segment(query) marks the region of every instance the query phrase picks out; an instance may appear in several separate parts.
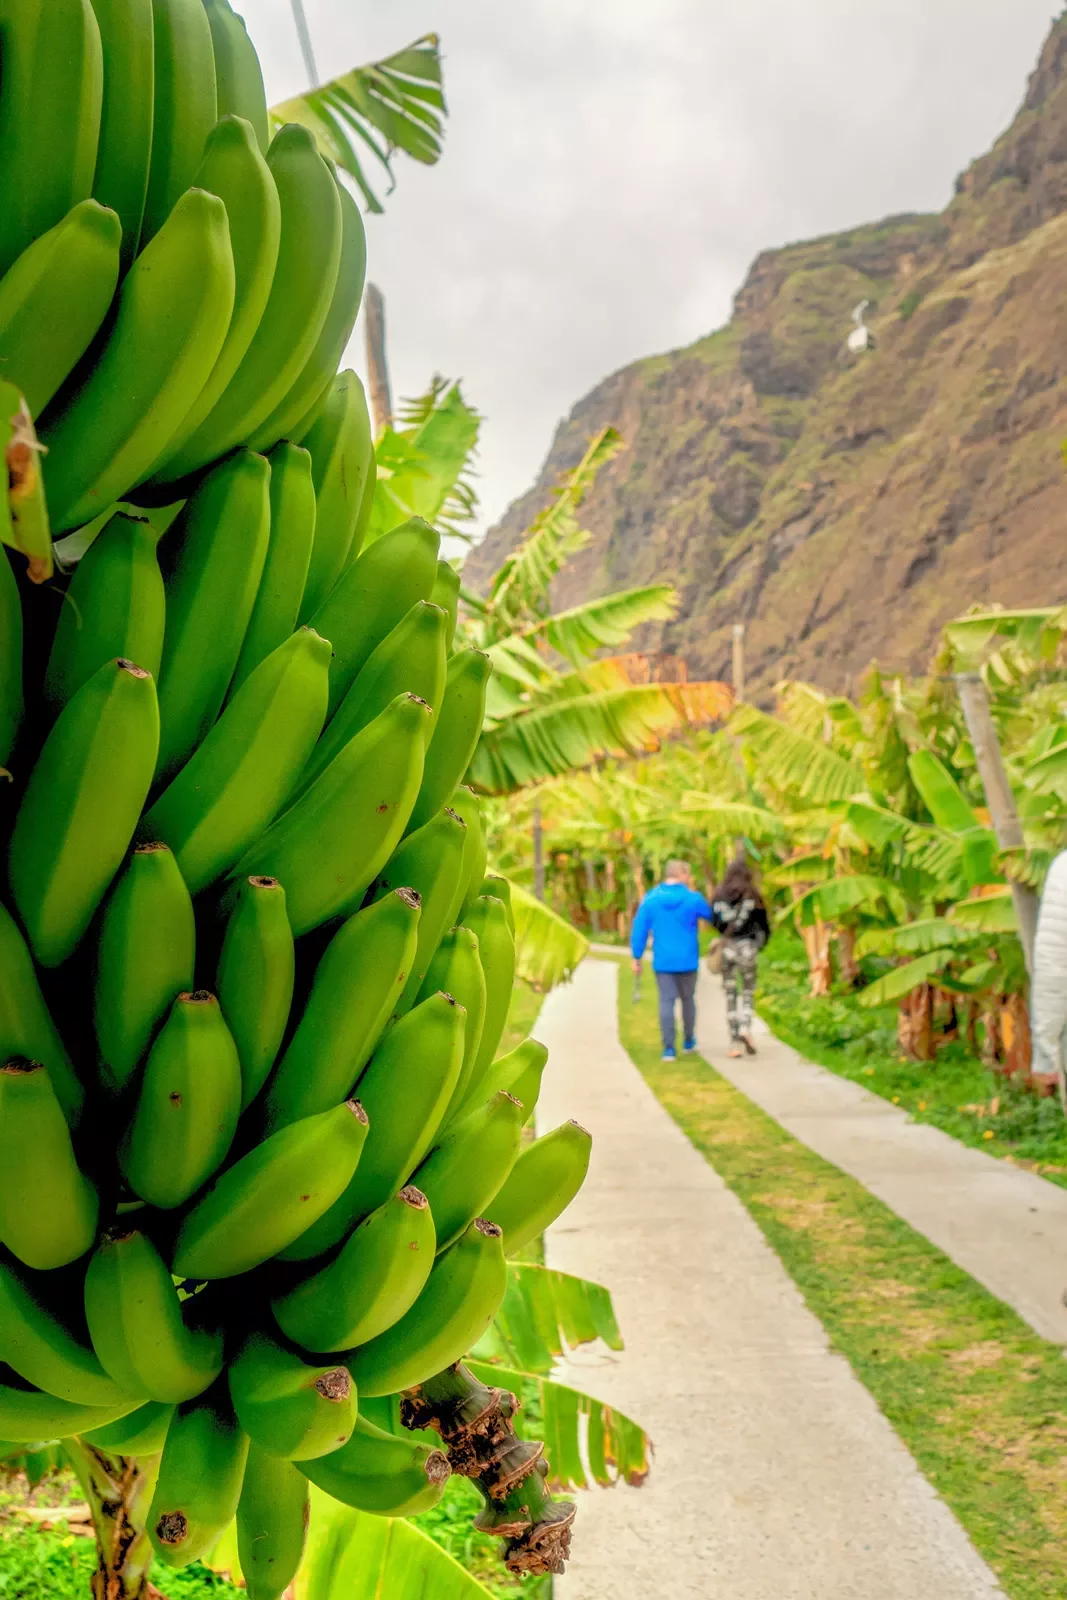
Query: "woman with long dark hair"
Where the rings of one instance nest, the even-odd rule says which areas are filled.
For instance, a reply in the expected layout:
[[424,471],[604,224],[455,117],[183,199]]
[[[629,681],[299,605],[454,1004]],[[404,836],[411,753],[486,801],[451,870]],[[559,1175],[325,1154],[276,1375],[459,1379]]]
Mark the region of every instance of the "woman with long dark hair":
[[731,1043],[727,1054],[734,1058],[742,1056],[742,1047],[751,1055],[757,1054],[751,1035],[753,1015],[753,998],[756,981],[759,951],[769,939],[769,924],[765,905],[749,865],[743,857],[737,857],[729,865],[720,884],[711,895],[712,923],[722,934],[722,974],[726,997],[727,1019]]

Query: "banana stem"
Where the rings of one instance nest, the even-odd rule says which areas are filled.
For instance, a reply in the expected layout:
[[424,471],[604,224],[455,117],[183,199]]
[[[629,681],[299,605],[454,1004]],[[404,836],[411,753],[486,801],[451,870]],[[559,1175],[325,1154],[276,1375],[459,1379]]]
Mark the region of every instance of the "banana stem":
[[435,1430],[445,1446],[453,1472],[474,1480],[486,1502],[474,1525],[480,1531],[499,1535],[504,1541],[503,1556],[508,1570],[517,1574],[540,1575],[563,1573],[576,1509],[572,1502],[554,1500],[547,1486],[543,1444],[524,1440],[515,1435],[513,1420],[521,1405],[513,1393],[481,1384],[462,1364],[456,1364],[409,1392],[401,1402],[401,1420],[407,1428]]
[[158,1455],[139,1458],[108,1455],[77,1437],[64,1441],[67,1454],[90,1507],[97,1536],[98,1565],[91,1581],[91,1600],[162,1600],[157,1589],[147,1580],[153,1552],[144,1524],[154,1490],[160,1459]]

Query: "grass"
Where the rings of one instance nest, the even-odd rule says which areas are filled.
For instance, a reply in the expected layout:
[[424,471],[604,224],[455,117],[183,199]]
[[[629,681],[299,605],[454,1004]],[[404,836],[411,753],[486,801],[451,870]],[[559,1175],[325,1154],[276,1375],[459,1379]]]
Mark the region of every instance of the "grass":
[[909,1062],[897,1051],[895,1006],[864,1008],[854,992],[839,990],[828,997],[812,998],[808,993],[808,966],[801,940],[779,931],[761,956],[757,1010],[778,1037],[813,1061],[906,1109],[918,1121],[929,1122],[962,1142],[1035,1171],[1062,1186],[1067,1186],[1067,1126],[1057,1097],[1040,1099],[985,1069],[962,1042],[954,1041],[940,1049],[935,1063]]
[[625,968],[619,978],[619,1016],[622,1041],[661,1103],[747,1208],[826,1330],[833,1348],[846,1357],[930,1481],[954,1512],[1013,1600],[1040,1600],[1067,1594],[1067,1364],[1061,1348],[1040,1338],[1017,1316],[857,1183],[794,1139],[696,1055],[662,1063],[654,997],[648,988],[636,1006]]

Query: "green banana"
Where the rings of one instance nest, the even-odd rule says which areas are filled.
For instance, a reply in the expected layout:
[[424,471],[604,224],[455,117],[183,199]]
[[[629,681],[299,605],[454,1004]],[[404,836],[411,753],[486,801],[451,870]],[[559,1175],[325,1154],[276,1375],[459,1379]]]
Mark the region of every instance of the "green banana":
[[458,610],[461,582],[459,571],[448,560],[440,559],[437,565],[437,574],[430,598],[432,602],[445,610],[448,620],[448,628],[446,638],[446,649],[451,654],[458,618]]
[[[338,189],[341,206],[342,234],[341,253],[336,286],[327,316],[317,342],[289,393],[252,438],[252,448],[260,448],[286,438],[303,438],[313,427],[329,397],[335,376],[352,334],[361,301],[366,271],[366,239],[361,213],[345,186],[339,182]],[[304,420],[316,406],[315,416],[307,424]],[[372,447],[368,459],[374,459]]]
[[488,655],[476,648],[453,653],[448,662],[446,689],[427,750],[422,785],[408,825],[408,832],[421,826],[445,804],[463,778],[474,754],[483,725],[486,691],[493,664]]
[[437,1258],[423,1291],[405,1316],[389,1329],[351,1353],[348,1366],[359,1391],[373,1397],[413,1387],[460,1359],[481,1339],[501,1305],[508,1282],[500,1227],[482,1218],[474,1220],[456,1243]]
[[462,817],[467,826],[462,889],[459,908],[455,920],[459,920],[480,894],[485,872],[487,853],[484,819],[481,802],[468,785],[459,785],[448,801],[449,807]]
[[226,338],[209,376],[174,435],[166,441],[163,457],[152,465],[152,481],[169,481],[168,462],[178,455],[222,396],[245,356],[258,329],[271,289],[280,249],[281,209],[277,188],[249,121],[229,114],[216,123],[209,136],[192,184],[220,198],[226,206],[235,275],[234,307]]
[[82,1433],[82,1439],[104,1454],[142,1457],[156,1455],[162,1451],[175,1407],[161,1402],[150,1401],[115,1422]]
[[375,650],[334,715],[301,774],[298,793],[310,785],[342,749],[399,695],[406,692],[419,696],[437,714],[443,697],[446,663],[444,640],[446,619],[439,608],[420,600]]
[[217,92],[211,29],[201,0],[152,0],[154,27],[154,93],[150,165],[140,241],[141,250],[164,227],[180,197],[190,186],[201,160],[205,142],[217,118]]
[[269,465],[263,457],[241,450],[217,467],[202,481],[166,537],[164,548],[167,611],[159,689],[162,727],[159,774],[169,774],[189,756],[211,728],[222,706],[242,646],[264,565],[269,538]]
[[465,1010],[466,1016],[461,1070],[445,1114],[445,1121],[464,1099],[477,1059],[487,1007],[486,981],[479,955],[478,937],[468,928],[453,927],[443,936],[432,958],[417,999],[424,1000],[439,991],[451,994]]
[[228,1375],[231,1397],[241,1427],[262,1451],[287,1459],[308,1459],[327,1454],[345,1444],[354,1429],[357,1411],[357,1395],[346,1367],[313,1367],[263,1333],[253,1333],[229,1364]]
[[374,453],[368,408],[362,384],[354,372],[345,371],[334,379],[322,413],[301,442],[312,456],[317,505],[315,539],[300,613],[302,621],[312,617],[331,591],[348,557],[369,465]]
[[[96,1190],[78,1167],[64,1115],[43,1065],[15,1056],[0,1067],[0,1239],[22,1264],[43,1271],[63,1266],[79,1258],[91,1247],[96,1228],[99,1202]],[[4,1428],[2,1437],[13,1437]]]
[[272,1299],[272,1309],[279,1326],[289,1339],[311,1351],[329,1352],[368,1342],[403,1317],[423,1290],[435,1256],[435,1224],[425,1194],[408,1185],[358,1225],[335,1260],[285,1294]]
[[421,897],[421,905],[414,956],[407,969],[408,975],[392,1014],[399,1017],[411,1008],[423,983],[431,960],[445,930],[452,927],[458,913],[467,825],[447,806],[433,819],[403,841],[387,862],[371,891],[376,900],[394,893],[402,885],[407,885]]
[[465,1013],[451,996],[438,994],[413,1009],[384,1037],[358,1084],[361,1103],[365,1106],[371,1129],[359,1167],[341,1195],[324,1215],[281,1254],[284,1260],[302,1260],[314,1258],[346,1237],[357,1222],[379,1208],[402,1187],[432,1143],[460,1071]]
[[244,880],[228,920],[218,966],[216,987],[224,1016],[237,1046],[242,1078],[241,1111],[251,1103],[266,1081],[282,1041],[293,996],[295,973],[295,947],[286,912],[285,891],[275,879],[254,877]]
[[23,627],[21,603],[17,581],[6,551],[0,548],[0,768],[9,759],[17,738],[24,710],[23,675]]
[[[377,482],[377,467],[376,452],[372,451],[371,457],[357,516],[351,544],[345,564],[345,568],[354,563],[363,549],[375,502]],[[308,428],[316,420],[319,413],[315,412],[308,418]],[[300,437],[305,437],[302,431]]]
[[207,1393],[177,1408],[168,1429],[155,1490],[147,1518],[149,1536],[157,1556],[170,1567],[182,1568],[203,1554],[236,1514],[249,1446],[247,1435],[239,1428],[222,1382]]
[[507,1179],[491,1202],[492,1215],[503,1231],[505,1255],[514,1255],[558,1218],[575,1197],[583,1182],[588,1168],[592,1136],[576,1122],[570,1121],[536,1140],[522,1152]]
[[487,997],[483,1026],[470,1077],[463,1095],[458,1102],[460,1108],[476,1106],[484,1097],[484,1084],[498,1049],[505,1028],[513,990],[515,970],[515,945],[503,903],[494,896],[478,896],[464,917],[463,926],[473,931],[477,937],[479,957],[485,978]]
[[511,1052],[496,1059],[492,1064],[481,1086],[481,1092],[487,1100],[501,1090],[505,1090],[521,1103],[524,1109],[523,1125],[529,1125],[534,1113],[539,1095],[542,1077],[548,1058],[548,1051],[541,1043],[529,1037]]
[[476,894],[471,897],[471,904],[480,895],[499,899],[504,907],[509,929],[514,939],[517,934],[511,895],[511,885],[508,879],[495,874],[488,874],[484,879]]
[[[146,1396],[163,1407],[190,1400],[207,1390],[224,1367],[222,1333],[188,1324],[169,1270],[148,1236],[134,1229],[125,1230],[121,1221],[103,1236],[89,1262],[84,1289],[85,1314],[94,1351],[106,1372],[125,1391]],[[195,1312],[198,1297],[185,1304]]]
[[230,687],[231,697],[254,669],[294,632],[307,573],[315,528],[316,506],[310,454],[300,447],[283,440],[270,453],[270,531],[266,559],[251,616]]
[[269,123],[264,82],[257,53],[248,35],[243,18],[233,12],[227,0],[204,0],[212,35],[216,73],[218,114],[220,118],[232,113],[245,118],[253,128],[261,151],[265,153],[269,145]]
[[288,811],[284,812],[244,854],[233,875],[258,874],[274,876],[285,886],[293,932],[298,937],[330,919],[354,911],[400,839],[421,777],[426,723],[433,713],[417,696],[401,694],[345,748]]
[[450,1247],[475,1218],[491,1209],[491,1201],[506,1179],[518,1158],[523,1122],[523,1105],[513,1096],[502,1089],[483,1105],[459,1121],[442,1139],[415,1171],[412,1182],[426,1194],[434,1218],[439,1252]]
[[198,893],[230,869],[277,815],[313,750],[326,714],[330,644],[306,627],[290,637],[259,664],[147,814],[145,828],[171,845],[191,893]]
[[72,1403],[26,1385],[13,1382],[16,1374],[0,1367],[0,1422],[5,1440],[25,1442],[65,1438],[104,1426],[136,1410],[140,1402],[134,1397],[105,1407]]
[[215,996],[205,991],[179,993],[148,1055],[133,1116],[119,1147],[119,1167],[136,1196],[164,1210],[183,1205],[221,1165],[233,1139],[241,1102],[241,1072],[236,1047]]
[[0,281],[0,376],[18,385],[34,418],[39,416],[86,351],[104,321],[118,283],[122,225],[114,212],[87,198],[74,207],[66,217],[28,247]]
[[428,599],[435,579],[439,535],[423,520],[414,517],[372,544],[346,571],[311,619],[312,625],[332,642],[335,658],[331,670],[329,715],[333,714],[373,652],[418,601]]
[[341,247],[341,207],[336,181],[318,152],[312,133],[297,124],[286,124],[272,140],[266,159],[278,191],[281,210],[280,246],[270,294],[252,341],[232,379],[193,435],[164,464],[168,478],[175,481],[252,437],[296,381],[321,333],[337,279]]
[[237,1515],[238,1553],[248,1600],[281,1600],[296,1576],[303,1557],[310,1513],[308,1481],[298,1468],[286,1460],[259,1450],[253,1441],[249,1449]]
[[135,260],[118,293],[114,320],[97,359],[80,384],[64,391],[51,408],[40,435],[49,452],[44,461],[43,474],[53,532],[57,533],[86,524],[128,492],[157,459],[211,373],[226,337],[234,304],[234,267],[225,207],[217,197],[196,189],[186,191],[149,247]]
[[176,1241],[173,1269],[178,1276],[213,1279],[242,1273],[280,1253],[334,1203],[350,1182],[363,1150],[369,1121],[359,1102],[349,1102],[280,1130],[261,1143],[217,1179],[214,1185],[185,1218]]
[[413,1516],[432,1508],[440,1499],[452,1470],[445,1452],[410,1439],[398,1438],[361,1417],[348,1444],[327,1456],[299,1464],[300,1471],[319,1488],[342,1504],[379,1516]]
[[19,1055],[41,1062],[46,1068],[54,1091],[69,1127],[76,1128],[82,1114],[84,1091],[52,1019],[40,989],[30,953],[14,921],[4,907],[0,904],[0,1061]]
[[171,850],[156,842],[135,847],[106,904],[101,923],[93,1001],[100,1075],[112,1095],[126,1088],[148,1048],[156,1028],[170,1010],[177,995],[192,988],[195,963],[195,925],[192,901]]
[[106,662],[76,693],[56,720],[27,782],[10,840],[9,877],[13,898],[37,961],[48,967],[58,965],[70,955],[85,932],[125,854],[150,785],[159,739],[159,719],[154,679],[147,671],[126,660]]
[[155,77],[155,51],[152,0],[92,0],[101,35],[103,62],[103,91],[101,123],[92,188],[93,197],[119,215],[122,233],[121,256],[122,272],[127,271],[137,250],[143,220],[153,136]]
[[165,606],[163,582],[157,559],[155,531],[148,520],[117,511],[94,540],[78,564],[60,614],[45,677],[45,697],[59,710],[105,663],[121,657],[133,661],[158,678],[164,636]]
[[71,1403],[108,1407],[139,1395],[141,1391],[121,1387],[105,1370],[91,1349],[87,1349],[40,1298],[48,1292],[48,1281],[32,1283],[5,1263],[0,1262],[0,1358],[24,1380],[46,1392]]
[[418,895],[401,888],[350,917],[334,935],[318,963],[305,1010],[264,1096],[263,1125],[268,1133],[335,1106],[349,1095],[394,1008],[416,952],[417,929],[421,924]]
[[3,61],[3,92],[0,96],[0,273],[4,273],[23,251],[91,193],[100,127],[103,75],[100,32],[89,0],[0,0],[0,57]]

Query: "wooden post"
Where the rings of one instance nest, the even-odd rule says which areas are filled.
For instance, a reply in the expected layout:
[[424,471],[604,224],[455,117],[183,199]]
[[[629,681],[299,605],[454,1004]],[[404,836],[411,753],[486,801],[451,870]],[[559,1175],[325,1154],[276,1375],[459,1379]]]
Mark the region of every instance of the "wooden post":
[[364,296],[364,314],[365,348],[371,406],[376,438],[393,425],[392,403],[385,344],[385,314],[384,299],[376,284],[367,283]]
[[[955,680],[998,844],[1003,851],[1024,845],[1023,831],[1005,769],[984,683],[977,672],[955,674]],[[1011,888],[1027,970],[1032,973],[1039,898],[1028,886],[1012,882]]]
[[545,873],[543,849],[543,833],[541,808],[539,803],[535,803],[532,812],[532,828],[534,863],[534,892],[537,899],[543,902],[545,898]]
[[584,869],[587,900],[587,909],[589,913],[591,929],[595,936],[599,936],[601,930],[600,926],[599,909],[596,904],[597,884],[594,863],[588,855],[584,857]]
[[303,0],[291,0],[294,19],[310,87],[315,88],[320,83],[309,29],[303,5]]
[[732,684],[736,702],[743,702],[745,695],[744,660],[744,639],[745,627],[744,623],[734,623],[732,633]]

